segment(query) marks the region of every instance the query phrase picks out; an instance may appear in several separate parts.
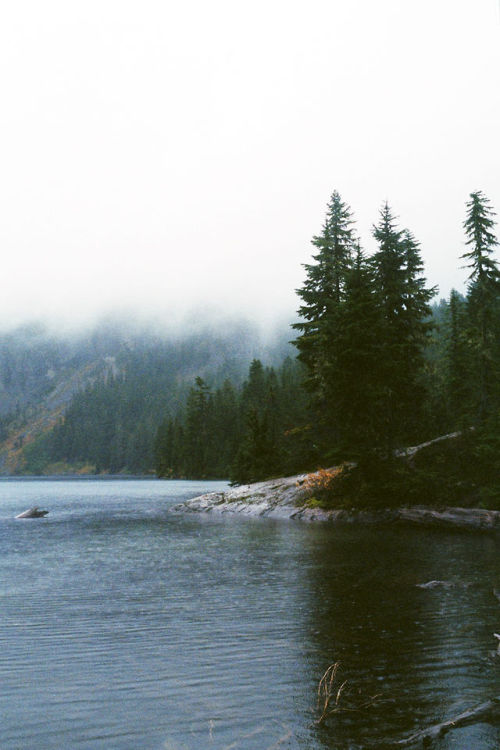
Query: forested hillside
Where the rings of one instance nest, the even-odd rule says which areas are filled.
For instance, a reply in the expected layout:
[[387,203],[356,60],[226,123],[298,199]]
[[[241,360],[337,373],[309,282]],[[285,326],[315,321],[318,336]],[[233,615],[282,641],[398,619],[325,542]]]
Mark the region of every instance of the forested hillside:
[[[465,209],[463,248],[457,248],[457,264],[465,268],[467,290],[463,296],[453,289],[448,299],[434,302],[436,291],[426,283],[419,243],[409,230],[402,228],[386,203],[373,230],[374,249],[369,256],[360,248],[352,211],[336,192],[332,194],[322,231],[312,239],[313,255],[299,290],[298,320],[267,349],[249,324],[234,324],[169,335],[123,326],[100,326],[86,336],[59,338],[33,326],[0,336],[0,470],[4,473],[157,473],[160,477],[229,478],[239,483],[337,464],[356,465],[356,478],[349,477],[352,493],[359,499],[365,490],[384,499],[415,482],[416,492],[442,498],[447,493],[453,501],[497,502],[500,434],[500,273],[494,255],[496,244],[494,212],[483,193],[472,193]],[[390,462],[404,448],[456,430],[461,434],[452,451],[440,444],[429,464],[409,477]],[[328,494],[328,476],[318,494]]]
[[[237,482],[250,482],[273,476],[281,476],[332,464],[348,455],[358,456],[364,442],[343,451],[336,438],[338,424],[331,419],[327,407],[310,386],[307,367],[296,357],[288,356],[279,367],[268,367],[259,359],[253,360],[243,383],[239,384],[228,379],[218,388],[212,388],[199,376],[185,394],[185,404],[174,417],[165,418],[158,431],[155,447],[157,475],[164,477],[212,478],[228,477]],[[429,434],[438,435],[450,428],[455,423],[451,417],[447,395],[448,371],[447,355],[450,333],[450,314],[447,300],[431,305],[426,320],[429,331],[423,356],[425,365],[421,374],[422,386],[428,395],[421,419],[409,436],[417,442]],[[360,370],[354,381],[370,375]],[[359,413],[359,424],[363,425],[363,415]],[[464,298],[458,295],[459,302],[465,304]]]
[[259,359],[254,359],[249,368],[248,377],[240,388],[228,379],[218,388],[212,389],[199,376],[187,396],[186,405],[174,419],[166,419],[158,431],[155,449],[157,473],[164,477],[188,477],[211,478],[236,476],[239,481],[251,482],[260,478],[294,471],[299,460],[309,463],[316,458],[309,436],[312,426],[305,424],[309,413],[307,395],[303,387],[303,369],[297,361],[288,357],[279,368],[265,367]]
[[147,473],[154,471],[154,442],[157,429],[166,415],[174,416],[184,404],[190,386],[200,373],[215,388],[229,378],[237,384],[241,382],[252,357],[265,355],[272,361],[280,361],[288,347],[285,336],[269,344],[263,343],[256,329],[249,324],[227,321],[222,332],[202,327],[195,333],[152,333],[149,327],[139,329],[129,324],[100,325],[89,333],[64,337],[51,334],[40,327],[27,327],[3,334],[0,340],[0,430],[0,472],[10,474],[68,472],[108,472]]

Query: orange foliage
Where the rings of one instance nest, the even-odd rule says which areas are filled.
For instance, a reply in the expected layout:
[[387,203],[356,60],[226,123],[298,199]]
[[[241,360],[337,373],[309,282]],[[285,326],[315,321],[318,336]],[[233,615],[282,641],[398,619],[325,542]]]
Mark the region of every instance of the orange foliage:
[[323,490],[327,490],[331,488],[337,478],[341,475],[344,470],[344,466],[342,463],[340,466],[328,469],[320,469],[316,472],[307,475],[302,486],[313,493]]

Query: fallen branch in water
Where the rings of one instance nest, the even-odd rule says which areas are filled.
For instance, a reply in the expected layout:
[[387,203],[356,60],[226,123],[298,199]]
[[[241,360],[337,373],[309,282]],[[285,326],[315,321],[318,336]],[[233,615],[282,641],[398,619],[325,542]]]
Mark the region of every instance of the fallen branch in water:
[[329,716],[340,713],[351,712],[358,712],[373,705],[381,695],[372,696],[365,700],[359,703],[348,702],[345,700],[340,703],[349,680],[345,680],[337,686],[337,674],[340,668],[340,662],[336,662],[328,667],[321,679],[318,688],[318,710],[322,712],[317,723],[322,725]]
[[497,697],[466,711],[450,720],[437,724],[431,726],[417,732],[405,739],[394,742],[385,742],[375,747],[390,749],[391,748],[408,748],[421,743],[424,748],[430,747],[432,742],[440,738],[453,729],[480,722],[491,723],[495,723],[500,722],[500,696]]
[[[340,667],[340,662],[336,662],[328,667],[320,680],[318,688],[318,709],[321,709],[321,714],[317,724],[322,724],[330,713],[330,704],[334,694],[334,685],[337,673]],[[337,707],[342,692],[347,682],[344,682],[336,691],[335,702]]]

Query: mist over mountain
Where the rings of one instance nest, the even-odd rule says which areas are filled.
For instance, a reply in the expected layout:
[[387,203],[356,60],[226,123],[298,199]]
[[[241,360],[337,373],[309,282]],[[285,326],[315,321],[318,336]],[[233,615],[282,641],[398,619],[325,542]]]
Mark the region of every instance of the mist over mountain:
[[[235,384],[241,383],[252,359],[260,358],[270,365],[280,363],[294,348],[289,344],[290,330],[286,325],[266,332],[253,323],[244,319],[218,320],[188,320],[182,328],[151,321],[116,317],[103,320],[91,328],[69,331],[38,323],[25,324],[0,334],[0,473],[42,473],[82,469],[88,471],[104,470],[141,472],[153,469],[152,450],[155,432],[162,419],[175,416],[185,401],[187,392],[196,377],[202,377],[215,388],[229,378]],[[68,415],[75,425],[71,439],[66,435],[56,449],[50,441],[54,428],[61,426]],[[82,458],[72,466],[64,466],[65,458],[76,453]],[[91,467],[85,466],[91,456],[95,459]],[[52,466],[56,458],[62,462],[60,466]]]

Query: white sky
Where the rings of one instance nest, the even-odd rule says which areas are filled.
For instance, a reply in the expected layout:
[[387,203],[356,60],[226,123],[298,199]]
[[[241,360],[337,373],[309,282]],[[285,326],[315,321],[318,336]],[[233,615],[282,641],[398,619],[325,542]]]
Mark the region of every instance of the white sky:
[[320,231],[330,193],[336,188],[354,210],[365,249],[373,249],[370,229],[385,198],[421,242],[428,277],[446,296],[451,286],[464,286],[458,257],[463,251],[464,202],[472,190],[482,189],[500,212],[500,16],[498,0],[146,0],[19,1],[2,4],[0,15],[0,237],[2,280],[0,315],[5,324],[40,315],[74,319],[114,308],[161,310],[166,317],[206,305],[230,312],[257,312],[260,318],[292,314],[298,305],[294,290],[303,280],[301,264],[310,260],[312,236]]

